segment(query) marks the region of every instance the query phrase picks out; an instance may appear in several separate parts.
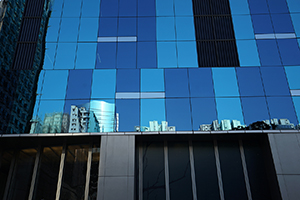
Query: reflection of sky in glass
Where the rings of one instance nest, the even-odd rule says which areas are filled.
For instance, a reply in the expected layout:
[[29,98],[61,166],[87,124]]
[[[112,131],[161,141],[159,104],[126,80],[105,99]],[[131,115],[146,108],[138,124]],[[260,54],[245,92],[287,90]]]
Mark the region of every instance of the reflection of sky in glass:
[[159,125],[161,122],[161,121],[165,121],[165,99],[142,99],[141,102],[141,126],[149,126],[149,121],[158,121]]

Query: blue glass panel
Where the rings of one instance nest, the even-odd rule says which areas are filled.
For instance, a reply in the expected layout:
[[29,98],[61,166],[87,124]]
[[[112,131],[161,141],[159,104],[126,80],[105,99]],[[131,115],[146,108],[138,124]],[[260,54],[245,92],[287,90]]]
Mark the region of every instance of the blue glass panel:
[[117,36],[117,22],[118,18],[100,18],[99,23],[99,31],[98,35],[101,36],[113,36],[113,37]]
[[189,98],[179,98],[177,99],[166,99],[166,115],[167,121],[169,126],[175,126],[176,130],[176,131],[191,130],[192,130],[191,117],[190,101]]
[[158,124],[161,124],[161,122],[166,120],[165,111],[165,99],[141,99],[141,121],[140,125],[143,126],[149,127],[149,121],[158,121]]
[[286,77],[285,72],[283,67],[268,67],[264,68],[261,68],[261,72],[266,95],[290,95],[289,88],[288,86]]
[[242,96],[264,96],[264,92],[262,82],[260,73],[259,68],[236,68],[237,73],[237,77],[239,86],[240,94]]
[[267,106],[265,97],[242,97],[241,100],[244,116],[245,122],[246,125],[250,125],[252,123],[257,121],[261,121],[270,119],[267,108]]
[[[58,101],[52,100],[43,100],[45,101],[40,101],[40,107],[39,105],[38,115],[41,121],[42,125],[44,124],[45,115],[50,116],[56,113],[63,113],[63,110],[65,101],[63,100]],[[44,131],[46,133],[50,131]],[[59,132],[61,132],[60,130]]]
[[117,43],[117,68],[136,68],[136,43],[130,43],[125,42],[123,43]]
[[40,72],[38,81],[37,86],[37,93],[36,91],[37,95],[37,99],[40,99],[42,91],[44,81],[45,71],[47,70],[41,70],[41,72]]
[[298,0],[287,0],[288,8],[289,6],[289,11],[292,13],[296,12],[300,12],[300,5]]
[[250,15],[233,15],[232,18],[234,27],[235,35],[236,39],[254,39],[254,33],[251,19]]
[[298,14],[291,14],[291,16],[292,20],[296,35],[299,39],[300,36],[300,22],[299,24],[300,20],[300,14],[296,13]]
[[165,69],[165,87],[166,97],[189,97],[188,78],[187,69]]
[[156,15],[155,6],[155,0],[138,0],[138,16],[154,16]]
[[159,92],[164,91],[164,73],[163,69],[142,69],[141,72],[141,92],[155,92],[155,91]]
[[96,64],[96,68],[116,68],[116,43],[98,43],[97,45]]
[[298,119],[298,123],[300,120],[300,97],[292,97],[296,113]]
[[193,125],[193,130],[199,130],[200,125],[205,124],[210,124],[215,120],[217,120],[217,116],[215,100],[214,98],[191,98],[192,115]]
[[157,42],[157,54],[158,64],[158,68],[177,68],[177,64],[176,47],[176,42]]
[[286,0],[271,0],[273,1],[268,1],[268,2],[270,13],[287,13],[289,12],[288,9],[287,5]]
[[76,64],[75,69],[94,69],[95,67],[96,56],[96,52],[97,44],[95,43],[78,43],[77,56],[76,60]]
[[266,0],[248,0],[249,4],[249,6],[251,14],[258,14],[269,13],[268,5],[267,4]]
[[175,10],[175,15],[177,16],[182,15],[189,16],[187,15],[193,16],[193,5],[192,0],[188,0],[184,1],[180,0],[174,0]]
[[179,40],[195,40],[194,18],[192,17],[176,17],[176,39]]
[[194,41],[190,42],[177,42],[178,60],[178,67],[198,67],[197,54],[196,46],[196,42]]
[[65,2],[64,0],[63,15],[61,16],[66,17],[80,17],[81,7],[82,0],[74,0],[70,1],[66,0]]
[[277,40],[281,56],[283,65],[299,65],[300,63],[300,52],[298,44],[296,39],[279,39],[281,40]]
[[290,15],[288,14],[272,14],[271,16],[274,28],[275,33],[294,33],[294,30]]
[[139,100],[123,100],[117,99],[116,102],[116,113],[119,114],[119,131],[134,131],[134,127],[137,126],[139,126],[140,116],[139,118],[140,109]]
[[239,58],[240,66],[260,66],[260,61],[258,55],[257,48],[255,40],[237,40],[237,46]]
[[136,16],[137,14],[137,0],[119,0],[119,16]]
[[98,23],[98,18],[81,18],[80,30],[79,35],[79,41],[92,41],[96,42],[97,41]]
[[118,16],[118,14],[119,0],[101,0],[100,15],[100,17],[109,16],[114,16],[114,17]]
[[136,29],[136,20],[137,22],[136,18],[119,18],[118,31],[118,36],[137,36]]
[[289,67],[285,67],[285,70],[289,85],[290,89],[300,89],[300,83],[299,78],[300,70],[300,66],[293,66]]
[[160,41],[171,40],[175,40],[175,26],[174,17],[157,17],[156,20],[156,30],[157,40]]
[[58,18],[50,18],[49,21],[47,32],[46,38],[46,42],[57,42],[58,38],[58,32],[60,24],[60,20],[62,19]]
[[231,12],[232,15],[239,14],[250,14],[248,2],[247,0],[229,0],[230,4]]
[[137,45],[137,68],[157,68],[157,59],[156,46],[156,42],[138,42]]
[[99,17],[100,7],[100,0],[92,0],[88,1],[83,1],[82,12],[81,18],[82,17]]
[[191,95],[191,97],[214,97],[213,83],[212,78],[212,73],[210,68],[199,68],[197,69],[188,69],[189,75],[188,73],[189,79],[189,83]]
[[241,105],[240,98],[216,98],[217,111],[218,117],[219,122],[226,119],[229,120],[237,120],[241,122],[241,124],[244,124],[244,119],[243,117]]
[[268,107],[269,105],[270,116],[273,120],[273,118],[282,119],[286,119],[290,120],[291,123],[298,124],[298,123],[294,107],[291,97],[267,97]]
[[46,43],[46,49],[45,53],[43,69],[53,69],[54,60],[56,49],[56,47],[57,43]]
[[112,69],[113,70],[94,70],[93,76],[92,89],[91,88],[92,91],[91,98],[113,98],[115,97],[116,83],[116,70]]
[[70,116],[71,112],[71,106],[74,105],[80,108],[81,107],[85,107],[87,111],[88,109],[89,111],[89,107],[87,107],[87,106],[90,101],[88,99],[82,100],[75,100],[71,99],[73,100],[66,100],[65,102],[64,109],[64,113],[69,114]]
[[117,92],[139,92],[140,88],[140,70],[138,69],[118,69],[117,72]]
[[138,20],[138,35],[137,37],[138,41],[155,41],[156,39],[156,18],[154,17],[139,17]]
[[278,49],[277,45],[276,40],[256,40],[257,45],[261,63],[262,66],[273,65],[281,65],[281,60]]
[[273,33],[273,26],[272,24],[270,15],[266,14],[267,15],[252,15],[252,16],[254,31],[256,34],[269,33]]
[[212,72],[213,76],[214,84],[215,95],[220,97],[221,96],[239,96],[239,94],[236,76],[235,68],[212,68]]
[[91,93],[91,89],[92,75],[93,70],[70,70],[69,75],[67,91],[66,95],[66,99],[85,99],[90,98]]
[[68,74],[68,70],[47,70],[46,69],[45,74],[44,82],[41,95],[41,99],[65,99],[66,90],[67,84]]
[[53,5],[51,15],[52,19],[54,17],[61,17],[62,9],[62,5],[64,0],[55,0],[52,5]]
[[78,33],[79,19],[80,18],[62,18],[60,34],[59,35],[59,42],[65,42],[63,41],[72,42],[77,42]]
[[54,65],[54,69],[74,69],[74,68],[75,62],[74,64],[76,49],[77,44],[75,43],[58,43],[57,53]]
[[160,0],[156,0],[156,16],[174,16],[174,9],[173,0],[166,0],[162,1]]

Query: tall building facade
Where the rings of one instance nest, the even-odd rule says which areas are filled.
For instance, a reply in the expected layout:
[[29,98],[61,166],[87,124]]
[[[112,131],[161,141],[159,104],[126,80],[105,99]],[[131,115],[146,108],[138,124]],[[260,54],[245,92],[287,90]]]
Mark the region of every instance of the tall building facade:
[[[300,195],[296,188],[300,185],[300,142],[299,138],[300,106],[300,82],[298,78],[300,71],[300,0],[72,0],[2,1],[0,28],[1,49],[0,60],[3,77],[0,81],[3,99],[11,97],[1,105],[1,180],[0,195],[5,199],[151,199],[217,199],[222,200],[249,199],[281,199],[288,200],[297,199]],[[16,79],[11,78],[6,74],[17,74]],[[25,109],[14,114],[22,104]]]

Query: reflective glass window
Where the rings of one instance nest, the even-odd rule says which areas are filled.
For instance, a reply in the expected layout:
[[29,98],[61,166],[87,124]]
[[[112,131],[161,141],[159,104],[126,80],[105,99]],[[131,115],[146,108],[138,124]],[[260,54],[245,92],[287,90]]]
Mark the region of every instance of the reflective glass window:
[[112,70],[114,69],[110,70],[94,70],[93,77],[92,87],[92,91],[91,98],[113,98],[115,97],[116,79],[116,70]]
[[46,72],[45,70],[45,75],[43,87],[41,97],[43,99],[63,99],[65,98],[67,82],[68,75],[68,71],[66,70],[47,70]]
[[281,65],[281,61],[277,45],[276,40],[256,40],[257,45],[261,63],[262,66],[273,65]]
[[270,119],[268,112],[266,101],[265,97],[241,97],[241,100],[243,111],[245,122],[246,125],[249,125],[257,121],[261,121]]
[[[293,26],[295,30],[296,36],[299,37],[300,37],[300,24],[298,23],[300,20],[300,13],[298,15],[298,13],[296,14],[291,14],[292,22],[293,22]],[[299,11],[300,12],[300,8]]]
[[62,17],[80,17],[81,12],[81,8],[82,0],[75,0],[69,1],[71,0],[65,0],[64,2],[63,13]]
[[69,74],[67,90],[66,97],[66,99],[75,99],[90,98],[91,90],[92,70],[70,70]]
[[174,16],[174,9],[173,0],[166,0],[162,1],[160,0],[156,0],[156,16]]
[[155,41],[156,39],[156,18],[154,17],[139,17],[138,20],[138,33],[137,40],[140,41]]
[[296,113],[298,119],[298,123],[300,120],[300,97],[292,97]]
[[100,18],[99,23],[99,36],[115,36],[113,37],[117,36],[117,22],[118,18],[102,18],[104,17]]
[[243,117],[241,105],[240,98],[216,98],[216,102],[218,118],[219,121],[227,119],[228,120],[237,120],[241,122],[241,124],[244,124],[244,119]]
[[288,9],[287,5],[286,0],[271,0],[273,1],[268,1],[268,5],[269,7],[270,13],[287,13],[289,12]]
[[99,17],[100,7],[100,0],[92,0],[88,1],[83,1],[82,10],[81,18],[82,17]]
[[192,0],[183,1],[179,0],[174,0],[174,4],[175,14],[177,16],[183,15],[187,16],[188,15],[192,16],[193,14],[193,9]]
[[299,75],[300,73],[300,66],[291,66],[289,67],[285,67],[285,70],[288,81],[289,87],[291,89],[300,89]]
[[300,5],[298,1],[299,0],[287,0],[288,7],[290,12],[292,13],[296,12],[300,12]]
[[190,92],[191,97],[214,97],[213,82],[211,69],[209,68],[198,68],[196,69],[188,69],[189,82]]
[[150,127],[149,122],[152,121],[158,121],[158,125],[162,123],[162,121],[166,121],[165,108],[165,99],[141,99],[141,121],[140,125],[143,126]]
[[119,15],[118,14],[119,0],[101,0],[100,15],[100,17],[111,16],[115,17]]
[[136,16],[137,14],[137,0],[119,0],[119,16]]
[[81,18],[80,26],[79,37],[79,41],[91,41],[95,42],[97,41],[98,23],[98,18]]
[[160,41],[171,40],[175,40],[175,24],[174,17],[157,17],[156,20],[156,30],[157,40]]
[[240,66],[260,66],[260,61],[258,55],[257,48],[255,40],[237,40],[237,46],[239,58]]
[[[76,106],[80,109],[82,107],[84,107],[88,112],[89,108],[89,101],[90,103],[89,99],[82,100],[74,99],[76,100],[72,99],[71,100],[67,100],[65,101],[64,110],[64,114],[69,115],[67,116],[71,116],[72,112],[71,114],[71,106]],[[66,131],[60,131],[63,132],[69,132],[69,124],[68,122],[65,130]],[[76,131],[79,132],[81,131]]]
[[200,125],[205,124],[210,124],[215,120],[217,120],[217,116],[215,100],[214,98],[191,98],[192,117],[193,123],[193,129],[194,131],[199,130]]
[[194,17],[177,17],[175,18],[176,26],[176,39],[179,40],[195,40],[195,34],[194,21]]
[[41,70],[41,71],[39,75],[37,86],[37,96],[38,94],[37,98],[40,98],[41,97],[41,93],[43,85],[44,80],[45,70]]
[[271,119],[275,118],[280,119],[287,119],[292,123],[296,125],[298,123],[294,107],[291,97],[267,97],[268,106],[269,106],[270,115]]
[[46,42],[57,42],[58,38],[58,32],[60,24],[61,19],[59,18],[50,18],[49,20],[47,32],[46,38]]
[[281,40],[277,40],[283,64],[284,65],[299,65],[300,63],[300,53],[299,46],[296,39],[279,39]]
[[249,4],[249,6],[251,14],[261,14],[265,13],[268,14],[269,12],[268,5],[266,0],[248,0]]
[[291,14],[271,14],[272,21],[274,28],[275,33],[294,33],[294,30],[290,15]]
[[78,32],[79,22],[79,18],[62,18],[61,27],[59,37],[59,41],[62,42],[77,42]]
[[188,98],[184,98],[170,99],[166,98],[166,115],[167,121],[169,126],[175,126],[176,131],[192,130],[191,117],[190,101]]
[[117,43],[117,68],[136,68],[136,43],[130,42],[126,42],[122,43],[121,42]]
[[156,50],[157,50],[156,46],[156,42],[138,42],[137,45],[137,68],[157,68],[157,54]]
[[250,15],[233,15],[232,17],[235,34],[235,38],[238,39],[254,39],[253,27]]
[[139,92],[140,88],[140,71],[137,69],[118,69],[117,72],[117,88],[116,86],[117,92]]
[[97,69],[102,68],[116,68],[116,43],[99,43],[97,44],[96,63],[96,67]]
[[155,0],[148,1],[142,0],[137,0],[138,2],[138,16],[154,16],[156,15],[155,6]]
[[189,97],[188,78],[187,69],[165,69],[165,85],[166,97]]
[[176,42],[157,42],[157,54],[158,64],[158,68],[177,68],[177,64],[176,47]]
[[248,2],[247,0],[229,0],[231,10],[231,14],[233,15],[240,14],[250,14]]
[[218,96],[239,96],[239,94],[236,76],[235,68],[214,68],[213,67],[212,72],[214,83],[214,87],[215,95]]
[[136,18],[119,18],[118,27],[118,36],[137,36],[136,25],[137,21]]
[[53,69],[55,53],[56,53],[56,49],[57,43],[46,43],[46,48],[44,60],[43,69]]
[[164,91],[164,73],[163,69],[142,69],[141,72],[141,92],[145,92]]
[[264,87],[265,89],[266,95],[290,95],[289,89],[286,77],[285,72],[283,67],[268,67],[264,68],[261,68],[261,72],[263,80]]
[[264,96],[264,92],[262,82],[260,73],[259,68],[236,68],[237,76],[239,87],[240,95],[243,96]]
[[96,56],[96,52],[97,44],[95,43],[78,43],[78,45],[75,69],[94,69],[95,67]]
[[254,32],[256,34],[272,33],[274,32],[273,27],[271,20],[271,16],[268,14],[264,15],[254,15],[250,16],[252,17]]
[[197,53],[196,46],[196,42],[194,41],[190,42],[177,42],[178,61],[178,67],[185,67],[183,68],[192,67],[198,67]]
[[76,43],[58,43],[57,52],[55,61],[54,65],[54,69],[74,69],[75,65],[74,60],[75,60],[75,56],[77,45]]
[[140,111],[140,101],[137,99],[117,99],[116,102],[116,112],[119,116],[119,131],[134,131],[134,127],[137,126],[139,126],[140,119],[139,115]]
[[51,17],[61,17],[62,7],[63,1],[65,0],[55,0],[52,5],[53,5],[51,15]]

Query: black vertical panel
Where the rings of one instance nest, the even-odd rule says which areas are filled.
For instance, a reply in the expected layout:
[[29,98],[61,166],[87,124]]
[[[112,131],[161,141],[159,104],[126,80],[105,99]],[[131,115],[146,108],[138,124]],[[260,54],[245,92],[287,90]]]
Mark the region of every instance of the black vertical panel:
[[248,199],[246,190],[245,181],[244,177],[240,151],[238,141],[218,141],[218,145],[220,161],[222,177],[224,193],[225,199],[232,200],[244,200]]
[[194,15],[211,15],[211,13],[210,0],[193,0],[193,9]]
[[232,40],[228,41],[217,41],[216,44],[218,52],[217,53],[219,62],[219,66],[230,67],[235,67],[239,66],[239,62],[238,57],[236,44],[235,40]]
[[229,2],[228,0],[211,0],[211,4],[212,12],[213,15],[229,15],[231,14]]
[[36,43],[18,43],[16,49],[15,58],[13,64],[13,68],[11,69],[31,69],[33,64],[35,52],[36,50]]
[[213,18],[214,28],[215,32],[215,36],[217,40],[222,39],[235,39],[234,32],[233,28],[232,21],[231,17],[225,16],[216,16],[214,17]]
[[193,142],[194,159],[195,171],[195,175],[197,190],[197,198],[199,199],[210,200],[218,200],[220,199],[218,182],[216,164],[213,142],[211,141],[204,141],[202,142]]
[[200,67],[217,67],[218,65],[217,55],[216,53],[215,42],[213,41],[198,41],[197,44],[198,59],[198,63]]
[[195,26],[196,38],[198,40],[213,40],[214,38],[214,33],[212,23],[212,17],[210,16],[202,16],[200,17],[195,17],[194,24],[195,22]]
[[25,18],[23,21],[21,28],[21,32],[19,40],[20,42],[24,41],[25,42],[34,42],[38,40],[39,30],[40,30],[41,18]]
[[41,16],[43,12],[43,8],[44,6],[45,0],[27,0],[24,12],[24,16],[30,17],[37,16]]

